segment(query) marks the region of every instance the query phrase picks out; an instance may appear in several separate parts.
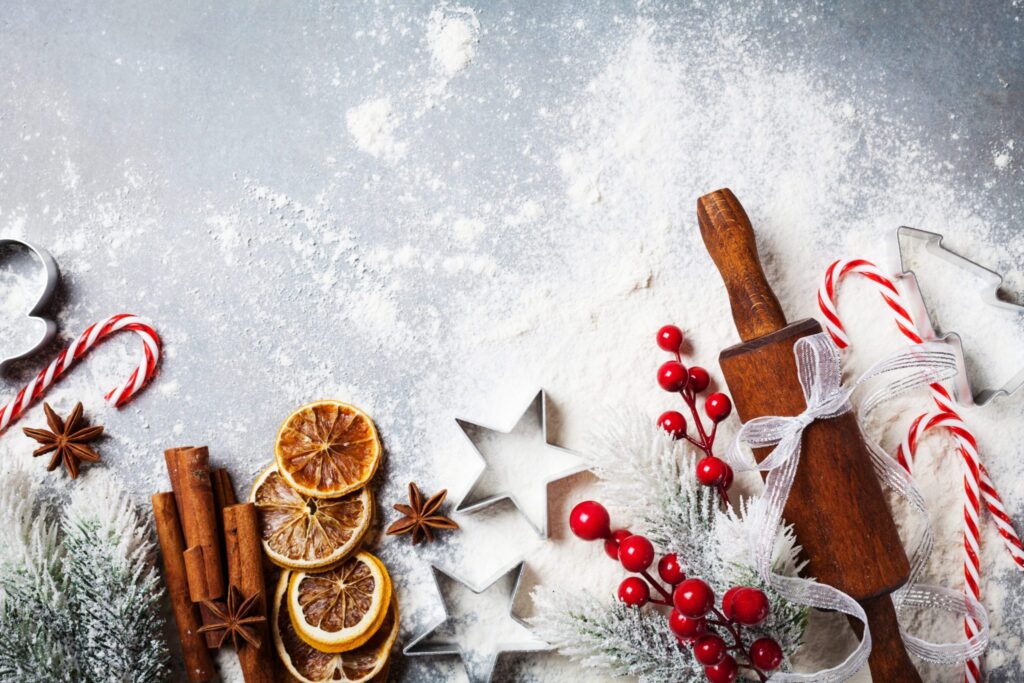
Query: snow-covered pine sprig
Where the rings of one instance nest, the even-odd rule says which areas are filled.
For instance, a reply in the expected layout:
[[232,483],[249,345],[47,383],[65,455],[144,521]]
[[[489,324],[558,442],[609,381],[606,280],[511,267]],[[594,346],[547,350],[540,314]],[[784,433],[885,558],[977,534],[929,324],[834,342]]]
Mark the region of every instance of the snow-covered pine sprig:
[[665,617],[658,612],[628,607],[622,603],[599,599],[589,592],[572,592],[539,587],[532,594],[538,615],[530,621],[537,635],[558,647],[560,653],[572,657],[585,666],[604,669],[621,676],[635,676],[645,683],[675,683],[706,680],[703,669],[690,654],[679,648],[675,637],[667,627]]
[[58,519],[53,508],[40,501],[39,491],[26,472],[16,471],[5,473],[4,487],[0,488],[0,679],[33,683],[57,681],[124,683],[167,680],[169,673],[169,658],[163,631],[160,603],[163,592],[152,560],[154,549],[148,525],[121,489],[104,473],[96,472],[78,481],[65,515]]
[[[634,520],[633,530],[646,536],[662,552],[676,554],[688,575],[705,579],[720,596],[732,585],[754,586],[765,592],[771,604],[771,617],[759,627],[744,629],[744,645],[765,634],[775,639],[788,656],[799,649],[808,617],[807,608],[786,601],[765,585],[751,564],[755,539],[755,520],[746,501],[739,508],[722,510],[716,490],[699,484],[694,477],[696,455],[687,441],[671,439],[664,431],[640,416],[627,417],[611,424],[584,456],[599,479],[610,508],[627,511]],[[564,653],[590,666],[600,667],[614,675],[635,675],[644,683],[661,683],[665,681],[703,681],[707,679],[690,654],[680,651],[663,613],[626,607],[610,597],[606,600],[560,592],[539,590],[533,593],[538,609],[532,623],[538,633]],[[799,551],[792,529],[780,526],[773,555],[773,569],[783,575],[795,575],[802,568],[797,558]],[[665,652],[665,642],[671,643],[671,652]]]

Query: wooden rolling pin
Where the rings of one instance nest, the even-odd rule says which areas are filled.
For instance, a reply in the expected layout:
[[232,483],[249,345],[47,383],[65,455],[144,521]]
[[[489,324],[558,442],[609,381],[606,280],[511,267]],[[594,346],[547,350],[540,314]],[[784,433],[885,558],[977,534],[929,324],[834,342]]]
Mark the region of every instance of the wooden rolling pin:
[[[803,432],[802,455],[783,518],[793,525],[808,564],[806,573],[851,595],[867,612],[873,645],[869,662],[873,681],[922,681],[904,648],[890,594],[909,579],[909,562],[859,430],[853,411],[832,419],[815,421]],[[753,229],[744,210],[731,191],[725,188],[701,197],[696,204],[702,239],[724,280],[741,343],[721,352],[720,364],[741,421],[767,415],[792,416],[802,413],[807,406],[798,378],[793,346],[799,338],[821,332],[820,324],[810,318],[789,325],[760,265]],[[761,461],[772,449],[757,449],[754,456]],[[856,631],[861,622],[851,618]]]

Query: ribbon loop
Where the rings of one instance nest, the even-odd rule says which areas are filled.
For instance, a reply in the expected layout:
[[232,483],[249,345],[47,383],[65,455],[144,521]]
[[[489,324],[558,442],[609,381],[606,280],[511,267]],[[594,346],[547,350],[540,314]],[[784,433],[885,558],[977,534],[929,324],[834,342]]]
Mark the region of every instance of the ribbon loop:
[[[934,345],[923,344],[897,353],[876,363],[851,386],[843,386],[838,348],[824,333],[798,339],[794,348],[799,378],[807,408],[798,416],[767,416],[753,419],[742,425],[724,458],[737,471],[767,471],[763,495],[750,507],[758,529],[754,565],[763,580],[783,597],[798,604],[844,613],[863,622],[863,639],[845,661],[835,667],[810,674],[777,672],[769,680],[782,682],[839,681],[847,679],[866,664],[871,648],[871,636],[865,612],[853,598],[836,588],[810,579],[775,574],[771,564],[777,529],[799,465],[803,431],[816,420],[833,418],[852,410],[851,396],[860,385],[893,372],[899,374],[874,391],[865,402],[865,412],[904,392],[952,377],[957,370],[954,354]],[[860,429],[879,479],[907,501],[924,520],[923,531],[910,553],[911,577],[908,584],[892,595],[898,612],[906,607],[939,609],[974,618],[980,629],[964,643],[930,643],[900,629],[908,650],[929,661],[944,663],[962,662],[977,657],[988,644],[988,621],[981,603],[944,588],[917,584],[933,544],[924,501],[910,477]],[[747,449],[774,447],[769,455],[758,464]]]

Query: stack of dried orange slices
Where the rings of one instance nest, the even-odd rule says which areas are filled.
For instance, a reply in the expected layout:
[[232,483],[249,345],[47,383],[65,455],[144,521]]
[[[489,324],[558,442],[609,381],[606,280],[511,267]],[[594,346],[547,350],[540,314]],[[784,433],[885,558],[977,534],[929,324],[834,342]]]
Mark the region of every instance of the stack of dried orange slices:
[[356,407],[336,401],[322,401],[302,406],[289,415],[277,433],[274,463],[257,478],[250,497],[259,511],[264,551],[271,561],[284,569],[277,582],[272,605],[272,634],[278,654],[289,673],[301,683],[385,681],[391,650],[399,631],[399,614],[388,571],[378,558],[358,548],[373,518],[373,497],[367,485],[379,466],[382,448],[372,419]]

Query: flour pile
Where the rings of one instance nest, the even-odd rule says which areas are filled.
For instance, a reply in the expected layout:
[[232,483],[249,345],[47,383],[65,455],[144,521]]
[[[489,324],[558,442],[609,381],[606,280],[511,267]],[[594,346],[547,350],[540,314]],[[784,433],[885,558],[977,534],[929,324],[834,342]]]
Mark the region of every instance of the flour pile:
[[[996,145],[960,137],[957,143],[986,157],[978,177],[959,175],[933,138],[966,135],[956,122],[947,130],[923,130],[860,81],[818,69],[797,50],[779,50],[774,33],[755,30],[766,9],[640,6],[585,19],[564,8],[521,24],[515,11],[441,4],[416,10],[368,5],[358,19],[324,10],[310,25],[274,27],[271,46],[294,57],[269,64],[259,58],[225,60],[246,84],[251,63],[292,98],[253,122],[236,116],[229,97],[187,103],[189,117],[131,119],[131,129],[162,140],[171,124],[182,138],[207,133],[187,127],[199,120],[220,136],[263,139],[268,125],[283,131],[258,152],[232,152],[194,186],[187,183],[210,148],[137,156],[115,147],[117,162],[93,169],[63,111],[80,106],[55,86],[52,107],[25,81],[6,120],[44,130],[41,139],[0,131],[13,170],[2,177],[0,228],[50,247],[72,287],[58,315],[65,340],[90,321],[129,306],[153,319],[165,340],[166,356],[154,386],[122,411],[102,414],[110,435],[103,461],[122,472],[140,501],[166,484],[158,453],[174,441],[210,442],[213,460],[231,468],[241,491],[269,458],[277,425],[297,404],[325,396],[352,401],[374,416],[388,451],[377,496],[386,522],[410,480],[431,491],[449,487],[453,504],[469,489],[480,464],[453,418],[509,429],[541,386],[549,392],[551,439],[563,447],[584,451],[597,427],[629,410],[655,417],[674,403],[656,386],[654,333],[662,323],[678,323],[688,335],[688,362],[705,366],[718,382],[717,352],[737,341],[721,281],[699,239],[694,208],[697,196],[728,185],[751,214],[767,274],[790,320],[817,315],[814,295],[826,267],[835,258],[864,256],[894,271],[888,244],[901,223],[948,234],[947,245],[1008,275],[1011,294],[1024,288],[1024,243],[1012,232],[1024,202],[1017,194],[992,201],[994,184],[1021,179],[1020,153],[1004,135]],[[518,610],[528,616],[532,585],[566,586],[609,595],[623,575],[598,547],[572,538],[565,521],[574,502],[596,495],[592,476],[579,475],[550,488],[550,540],[542,541],[510,504],[456,517],[462,529],[438,545],[412,550],[404,539],[381,538],[378,550],[392,571],[403,613],[403,643],[442,616],[427,564],[433,561],[478,585],[523,557],[529,562]],[[926,581],[960,588],[960,470],[947,438],[936,434],[922,443],[916,472],[931,512],[937,543]],[[1017,680],[1022,674],[1021,584],[991,524],[983,523],[984,600],[992,619],[993,643],[986,661],[993,680]],[[965,414],[979,434],[982,457],[1018,521],[1024,522],[1024,392]],[[851,280],[839,298],[854,350],[845,357],[850,376],[904,343],[873,287]],[[61,407],[81,398],[99,413],[101,391],[134,363],[134,348],[111,341],[52,391]],[[808,671],[840,661],[853,639],[843,620],[819,616],[796,663]],[[966,289],[955,286],[927,290],[946,329],[968,331],[989,325]],[[553,681],[581,676],[576,666],[555,654],[503,661],[497,674]],[[888,448],[894,447],[915,415],[930,407],[920,394],[873,418],[868,429]],[[1020,321],[1007,320],[980,350],[1012,366],[1024,337]],[[461,676],[454,661],[419,659],[395,664],[406,681]],[[960,625],[924,614],[911,617],[917,634],[938,640],[959,638]],[[44,159],[49,195],[17,180],[20,157]],[[779,23],[799,41],[821,24],[810,10],[795,11]],[[26,459],[30,444],[16,432],[0,437],[0,459]],[[37,370],[39,358],[15,367],[6,394]],[[924,668],[927,680],[960,680],[956,667]],[[133,88],[154,99],[148,71],[129,75]],[[737,493],[760,489],[753,477],[737,482]],[[40,422],[38,406],[22,422]]]
[[451,77],[468,66],[475,54],[475,45],[478,40],[480,29],[480,23],[474,10],[469,7],[440,5],[432,10],[428,19],[427,38],[433,60],[437,69],[446,76]]

